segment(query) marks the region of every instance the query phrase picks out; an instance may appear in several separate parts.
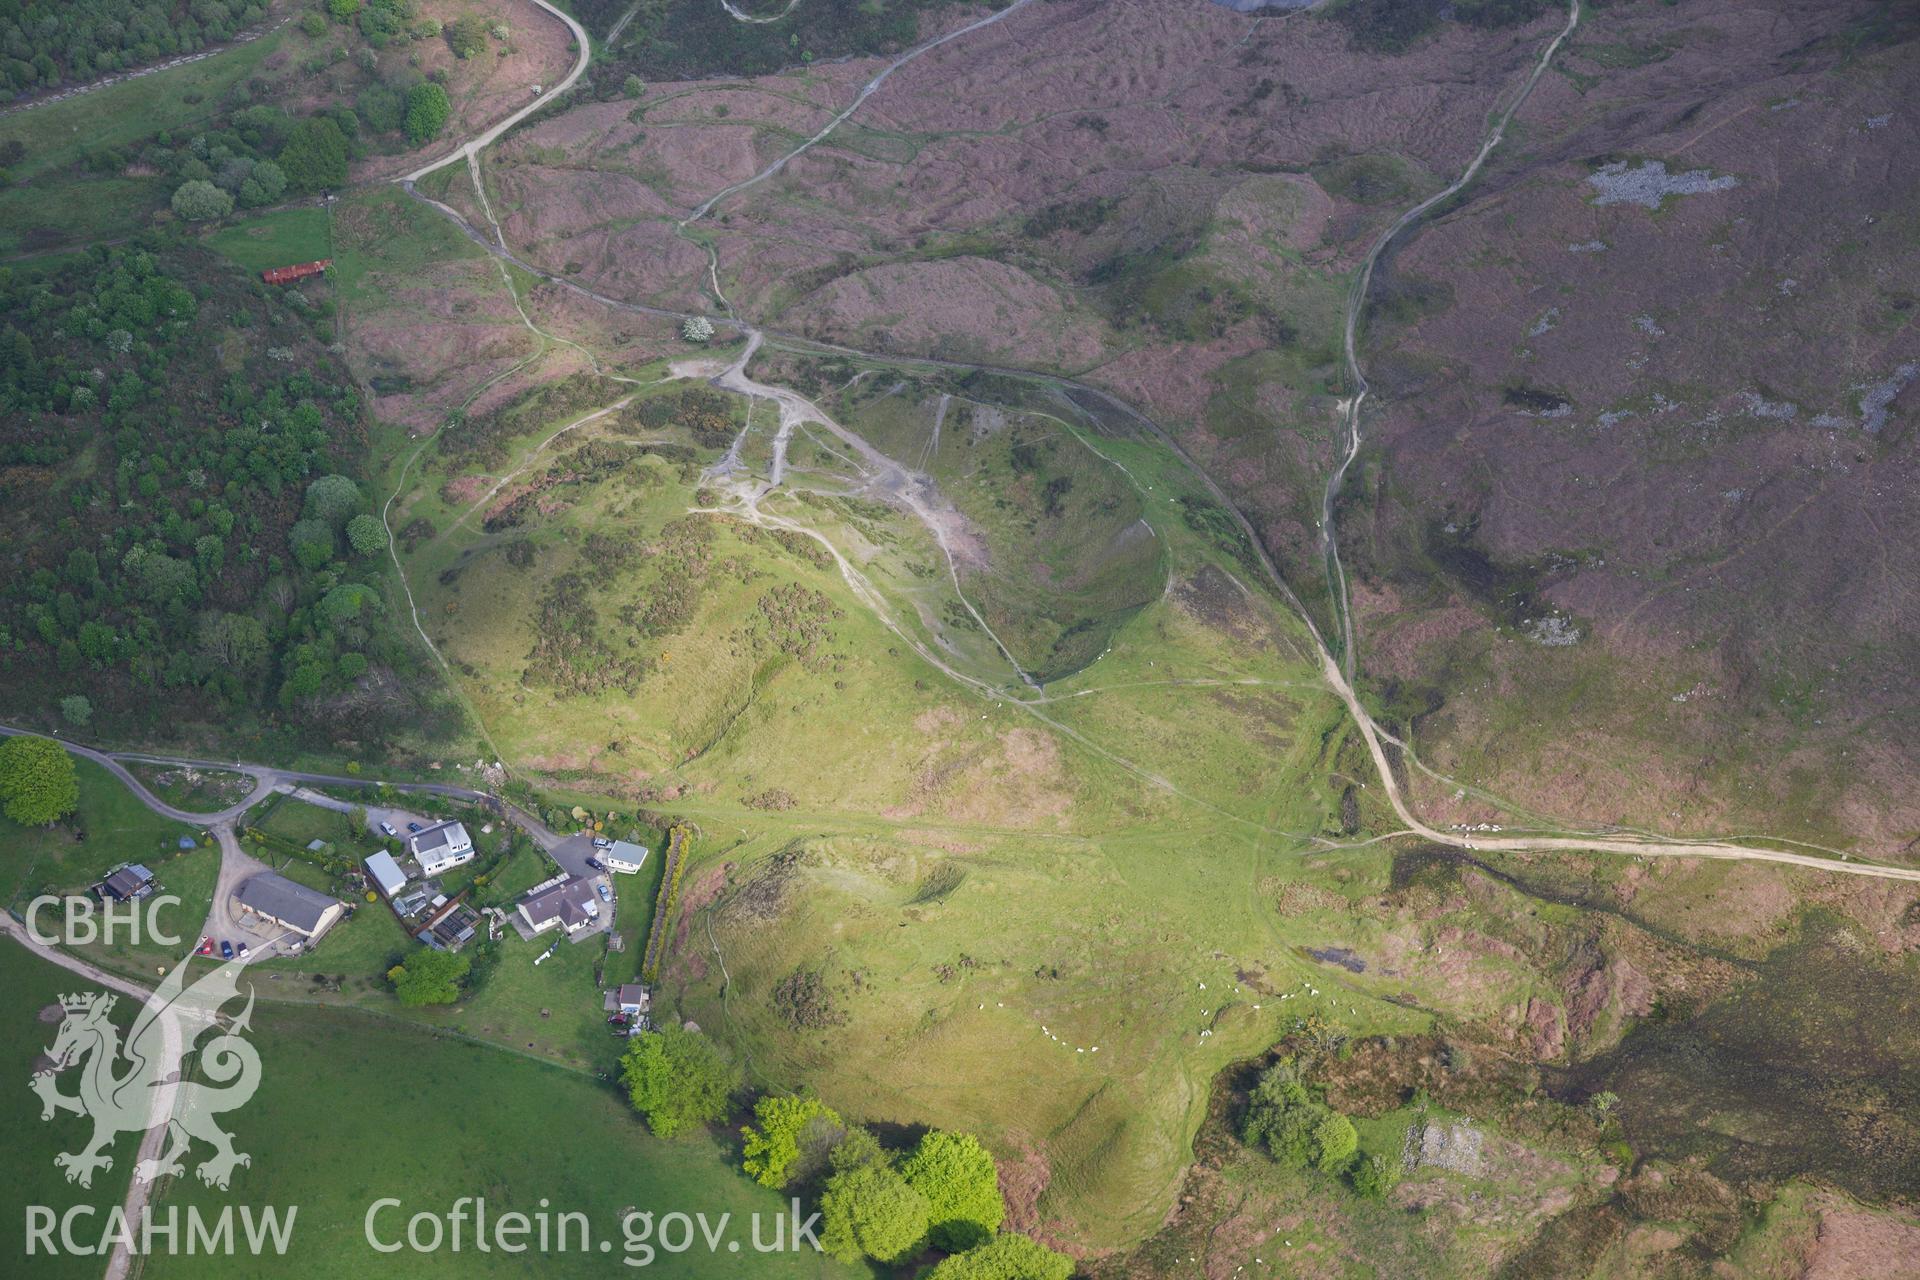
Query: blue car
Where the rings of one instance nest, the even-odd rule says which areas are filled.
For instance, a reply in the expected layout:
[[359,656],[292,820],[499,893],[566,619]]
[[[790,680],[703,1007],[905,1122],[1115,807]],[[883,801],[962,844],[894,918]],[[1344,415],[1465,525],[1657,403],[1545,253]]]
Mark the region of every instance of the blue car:
[[422,829],[421,824],[414,822],[407,822],[407,830],[411,833],[419,833]]
[[227,940],[222,940],[220,944],[220,948],[223,959],[231,960],[234,956],[234,948],[232,942]]

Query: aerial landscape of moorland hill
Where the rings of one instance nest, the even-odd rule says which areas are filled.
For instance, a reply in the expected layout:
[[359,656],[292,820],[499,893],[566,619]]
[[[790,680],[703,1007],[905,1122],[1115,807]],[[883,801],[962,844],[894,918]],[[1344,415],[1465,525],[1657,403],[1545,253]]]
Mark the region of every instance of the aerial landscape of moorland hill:
[[1897,0],[781,0],[10,0],[0,22],[0,522],[0,822],[6,1003],[19,1023],[0,1242],[8,1276],[433,1275],[467,1271],[1005,1280],[1160,1277],[1910,1277],[1920,1254],[1920,697],[1915,585],[1920,14]]

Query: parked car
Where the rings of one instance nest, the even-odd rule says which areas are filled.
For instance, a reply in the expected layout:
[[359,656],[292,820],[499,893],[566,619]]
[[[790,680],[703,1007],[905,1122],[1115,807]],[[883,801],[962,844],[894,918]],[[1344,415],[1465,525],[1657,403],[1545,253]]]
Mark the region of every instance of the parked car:
[[603,864],[597,858],[589,857],[585,859],[585,865],[589,868],[599,871],[603,871],[605,869]]
[[223,959],[232,959],[235,955],[233,944],[227,940],[220,941],[220,949]]
[[604,902],[613,903],[613,895],[608,885],[604,883],[600,883],[596,886],[600,897]]
[[397,837],[398,833],[396,829],[390,822],[382,821],[379,825],[381,831],[390,838]]
[[196,954],[203,956],[211,955],[214,950],[214,943],[210,936],[202,936],[196,950]]
[[420,823],[411,821],[406,824],[407,830],[411,833],[418,833],[423,829]]
[[593,844],[596,848],[603,849],[611,849],[613,842],[611,839],[603,836],[597,836],[592,839]]
[[243,941],[238,948],[238,956],[243,959],[250,957],[250,946]]

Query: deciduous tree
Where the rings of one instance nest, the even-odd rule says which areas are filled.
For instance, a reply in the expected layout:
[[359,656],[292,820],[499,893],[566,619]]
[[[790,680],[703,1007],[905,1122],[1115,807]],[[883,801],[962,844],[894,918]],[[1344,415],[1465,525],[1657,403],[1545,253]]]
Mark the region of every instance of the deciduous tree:
[[389,970],[387,975],[403,1005],[411,1007],[451,1004],[460,997],[459,983],[471,970],[471,959],[461,954],[423,947],[401,964]]
[[386,548],[387,542],[385,529],[377,518],[369,514],[362,513],[351,518],[347,525],[346,532],[349,545],[358,556],[370,556]]
[[622,1058],[622,1078],[633,1106],[644,1115],[651,1130],[659,1137],[671,1138],[696,1126],[724,1118],[737,1077],[732,1065],[705,1035],[677,1027],[667,1027],[634,1038]]
[[297,191],[312,192],[343,185],[347,178],[348,141],[336,121],[325,117],[310,117],[295,126],[277,159],[289,187]]
[[331,474],[317,479],[307,487],[303,512],[304,518],[321,520],[337,528],[361,508],[361,492],[358,486],[349,476]]
[[451,103],[448,95],[442,86],[430,80],[414,85],[407,95],[404,123],[407,136],[411,144],[418,145],[437,137],[450,115]]
[[907,1182],[924,1196],[929,1204],[931,1241],[939,1247],[954,1252],[963,1252],[992,1238],[1005,1216],[1004,1201],[998,1185],[997,1170],[991,1154],[970,1134],[934,1130],[925,1135],[900,1169]]
[[184,183],[174,191],[170,204],[175,215],[186,221],[203,221],[225,216],[234,209],[234,197],[208,180],[192,180]]
[[1069,1280],[1074,1268],[1073,1259],[1053,1251],[1025,1236],[1010,1233],[1000,1235],[974,1249],[944,1259],[927,1274],[926,1280]]
[[780,1188],[818,1164],[847,1131],[839,1115],[818,1099],[776,1095],[762,1097],[755,1106],[755,1125],[742,1128],[744,1170],[764,1187]]
[[927,1238],[930,1211],[925,1197],[892,1168],[884,1164],[866,1164],[829,1178],[820,1202],[821,1223],[820,1242],[824,1250],[845,1263],[865,1257],[890,1264],[918,1252]]
[[58,742],[44,737],[23,734],[0,741],[0,808],[10,820],[28,826],[48,826],[75,810],[78,798],[77,774],[72,758]]

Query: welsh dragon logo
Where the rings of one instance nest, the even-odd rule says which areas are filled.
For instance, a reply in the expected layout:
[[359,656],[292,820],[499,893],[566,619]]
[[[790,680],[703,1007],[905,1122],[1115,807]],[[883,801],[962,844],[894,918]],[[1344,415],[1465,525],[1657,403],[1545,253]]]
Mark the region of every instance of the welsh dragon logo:
[[[205,1183],[226,1190],[235,1167],[252,1163],[249,1156],[234,1150],[231,1135],[220,1128],[215,1117],[244,1105],[259,1086],[260,1062],[256,1050],[244,1037],[253,1007],[251,985],[242,1014],[223,1027],[218,1010],[237,995],[237,977],[245,962],[236,958],[190,986],[184,984],[189,961],[183,960],[159,985],[136,1016],[124,1042],[110,1016],[119,998],[97,992],[61,997],[63,1018],[43,1066],[29,1082],[41,1099],[43,1122],[64,1110],[93,1120],[93,1139],[80,1151],[54,1157],[69,1181],[88,1188],[96,1171],[113,1167],[109,1150],[120,1134],[167,1127],[167,1149],[156,1158],[138,1161],[134,1176],[143,1182],[184,1172],[181,1161],[196,1138],[215,1150],[195,1171]],[[80,1067],[79,1094],[66,1096],[56,1088],[59,1074]],[[182,1079],[183,1060],[193,1051],[196,1080]],[[218,1032],[196,1051],[194,1042],[209,1032]]]

